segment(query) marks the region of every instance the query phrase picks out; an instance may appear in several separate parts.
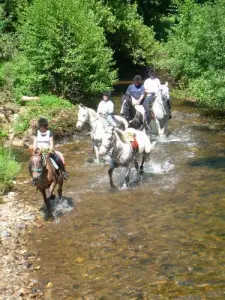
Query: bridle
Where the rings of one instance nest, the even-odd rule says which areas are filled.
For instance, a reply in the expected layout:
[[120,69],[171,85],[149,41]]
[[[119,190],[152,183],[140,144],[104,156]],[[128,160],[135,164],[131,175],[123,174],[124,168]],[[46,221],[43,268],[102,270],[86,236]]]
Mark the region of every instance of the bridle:
[[[35,178],[34,179],[40,180],[41,175],[43,171],[44,166],[43,165],[43,156],[45,155],[41,154],[34,154],[33,157],[37,157],[36,158],[40,156],[41,158],[40,163],[41,161],[41,167],[37,167],[37,162],[38,161],[34,160],[34,167],[31,167],[31,168],[32,176],[34,172],[38,173],[39,175]],[[39,161],[38,162],[39,164]]]
[[114,137],[114,133],[112,130],[112,135],[111,135],[109,144],[107,145],[103,145],[103,144],[100,146],[105,148],[105,153],[107,153],[111,148],[113,144],[115,139]]

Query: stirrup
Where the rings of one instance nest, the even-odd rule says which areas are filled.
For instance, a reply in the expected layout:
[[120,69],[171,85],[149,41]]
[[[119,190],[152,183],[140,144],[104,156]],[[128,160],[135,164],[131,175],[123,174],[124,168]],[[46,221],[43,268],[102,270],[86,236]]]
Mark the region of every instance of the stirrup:
[[69,177],[69,176],[67,172],[64,172],[62,171],[64,181],[65,179],[66,181]]

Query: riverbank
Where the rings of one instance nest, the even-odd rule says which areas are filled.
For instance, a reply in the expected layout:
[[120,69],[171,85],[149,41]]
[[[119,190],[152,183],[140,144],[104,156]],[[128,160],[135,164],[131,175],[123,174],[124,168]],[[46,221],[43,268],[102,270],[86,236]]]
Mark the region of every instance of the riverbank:
[[35,253],[28,252],[26,246],[29,236],[34,228],[38,228],[42,227],[42,223],[39,219],[40,215],[36,208],[21,201],[19,193],[11,192],[9,194],[3,197],[3,202],[0,206],[0,234],[1,232],[0,241],[1,246],[0,249],[0,299],[3,300],[28,299],[36,298],[42,295],[41,291],[34,289],[35,280],[29,279],[32,278],[31,274],[36,271],[39,267],[33,267],[32,262],[32,258],[37,254]]

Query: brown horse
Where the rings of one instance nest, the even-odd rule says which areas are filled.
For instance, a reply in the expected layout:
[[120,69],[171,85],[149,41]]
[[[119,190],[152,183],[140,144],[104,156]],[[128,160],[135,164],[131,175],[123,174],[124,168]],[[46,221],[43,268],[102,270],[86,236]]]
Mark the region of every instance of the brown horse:
[[[63,175],[61,170],[56,170],[52,163],[50,158],[50,154],[46,155],[42,154],[40,150],[36,150],[30,159],[29,168],[30,173],[33,180],[33,183],[42,194],[45,203],[47,208],[48,217],[53,217],[51,205],[50,200],[55,198],[55,195],[53,193],[56,185],[58,184],[58,193],[60,200],[62,196]],[[48,193],[45,192],[48,188]]]

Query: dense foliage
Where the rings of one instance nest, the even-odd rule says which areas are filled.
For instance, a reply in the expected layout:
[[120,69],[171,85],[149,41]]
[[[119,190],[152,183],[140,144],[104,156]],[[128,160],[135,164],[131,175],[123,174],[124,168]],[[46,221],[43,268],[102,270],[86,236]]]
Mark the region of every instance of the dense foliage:
[[166,68],[178,79],[182,79],[188,86],[193,96],[201,103],[221,110],[225,108],[225,72],[224,68],[225,62],[225,53],[224,49],[225,41],[225,6],[223,0],[217,0],[201,5],[197,4],[191,0],[186,0],[179,8],[178,23],[169,34],[169,39],[164,48],[165,52],[165,56],[161,63]]
[[20,165],[16,162],[14,156],[10,150],[6,149],[0,148],[0,196],[11,188],[13,184],[13,180],[15,176],[19,173],[20,169]]
[[70,135],[74,133],[76,125],[77,107],[72,104],[67,100],[59,98],[55,96],[49,95],[42,95],[38,101],[34,102],[28,103],[28,107],[20,112],[14,123],[14,130],[17,137],[23,137],[24,133],[30,128],[34,126],[34,129],[37,129],[37,122],[40,116],[44,116],[48,118],[50,124],[50,128],[54,133],[55,136],[61,136]]

